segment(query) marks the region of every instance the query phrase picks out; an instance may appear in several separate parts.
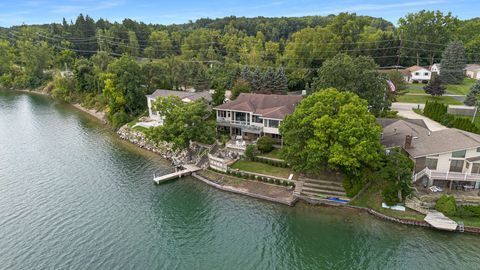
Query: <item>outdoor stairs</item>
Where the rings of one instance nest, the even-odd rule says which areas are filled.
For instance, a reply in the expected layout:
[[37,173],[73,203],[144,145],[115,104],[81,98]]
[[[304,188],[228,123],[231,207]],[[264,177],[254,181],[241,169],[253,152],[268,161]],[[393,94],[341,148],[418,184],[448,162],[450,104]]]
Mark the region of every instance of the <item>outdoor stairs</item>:
[[301,191],[299,191],[299,194],[307,197],[316,198],[323,198],[332,197],[347,198],[346,193],[343,187],[341,182],[337,181],[332,181],[316,179],[304,178],[300,180],[301,184]]

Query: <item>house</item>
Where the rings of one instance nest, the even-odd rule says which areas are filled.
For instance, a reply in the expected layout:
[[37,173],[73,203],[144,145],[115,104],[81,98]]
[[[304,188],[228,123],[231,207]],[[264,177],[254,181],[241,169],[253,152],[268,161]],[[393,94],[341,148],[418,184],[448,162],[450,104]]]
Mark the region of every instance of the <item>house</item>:
[[466,76],[470,78],[479,80],[480,78],[480,65],[478,64],[467,64],[466,69]]
[[226,131],[233,136],[241,136],[242,139],[250,140],[254,140],[261,136],[269,136],[278,141],[282,140],[279,131],[279,126],[286,115],[293,113],[296,106],[301,100],[303,96],[283,95],[271,95],[261,94],[241,93],[236,99],[227,103],[215,107],[218,130]]
[[421,82],[426,82],[430,80],[432,72],[427,68],[419,66],[413,66],[406,69],[405,69],[409,74],[410,72],[410,77],[409,81],[406,82],[410,83],[417,82],[423,83]]
[[441,67],[440,63],[434,63],[433,65],[429,66],[429,71],[430,69],[431,73],[437,73],[435,74],[440,75],[440,71]]
[[180,98],[185,102],[190,102],[198,100],[202,98],[206,100],[210,103],[212,99],[211,95],[208,91],[200,92],[188,92],[184,91],[164,90],[157,90],[150,95],[146,95],[147,101],[149,114],[149,118],[158,122],[161,126],[163,123],[163,117],[157,112],[152,109],[152,103],[159,97],[163,97],[165,98],[171,96],[176,96]]
[[414,161],[415,165],[413,175],[413,181],[426,187],[434,185],[447,188],[464,187],[468,187],[474,189],[480,189],[480,135],[453,128],[450,128],[437,131],[430,131],[422,120],[417,120],[407,119],[403,120],[395,119],[378,119],[377,123],[382,124],[383,130],[381,141],[386,148],[399,147]]

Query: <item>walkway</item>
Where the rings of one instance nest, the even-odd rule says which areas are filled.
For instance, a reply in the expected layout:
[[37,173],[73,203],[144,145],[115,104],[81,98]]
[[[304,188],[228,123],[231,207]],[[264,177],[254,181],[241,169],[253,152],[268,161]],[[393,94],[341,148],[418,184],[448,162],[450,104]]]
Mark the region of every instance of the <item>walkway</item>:
[[443,214],[440,212],[433,210],[432,210],[427,213],[427,216],[423,219],[428,223],[432,226],[432,227],[443,230],[454,231],[457,229],[458,224],[454,221],[447,217]]
[[181,178],[182,176],[189,175],[197,171],[201,170],[202,169],[194,165],[188,164],[185,165],[183,165],[181,166],[185,169],[176,172],[165,175],[159,176],[155,176],[154,174],[154,182],[157,184],[176,178]]
[[441,129],[446,129],[448,128],[435,121],[427,117],[418,114],[413,111],[414,108],[418,108],[423,109],[424,105],[425,104],[403,103],[393,103],[391,108],[394,110],[398,111],[398,115],[405,118],[412,119],[419,119],[423,120],[429,129],[429,130],[434,131],[443,130]]

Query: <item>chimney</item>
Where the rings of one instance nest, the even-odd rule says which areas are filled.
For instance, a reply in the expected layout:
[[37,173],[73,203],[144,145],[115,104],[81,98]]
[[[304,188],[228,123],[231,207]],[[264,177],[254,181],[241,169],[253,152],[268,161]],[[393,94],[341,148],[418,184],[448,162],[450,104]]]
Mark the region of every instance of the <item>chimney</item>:
[[404,149],[407,149],[412,148],[412,144],[413,136],[409,135],[406,135],[405,140]]

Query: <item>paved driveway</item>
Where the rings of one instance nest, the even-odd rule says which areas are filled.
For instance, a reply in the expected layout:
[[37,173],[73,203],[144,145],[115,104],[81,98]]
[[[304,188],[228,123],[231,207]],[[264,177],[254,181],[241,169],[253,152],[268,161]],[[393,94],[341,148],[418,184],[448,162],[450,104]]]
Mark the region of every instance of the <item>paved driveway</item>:
[[425,104],[403,103],[393,103],[391,108],[394,110],[398,111],[398,115],[405,118],[412,119],[422,119],[430,130],[432,131],[436,131],[444,129],[448,128],[439,123],[428,118],[424,116],[418,114],[413,111],[413,108],[418,108],[423,109],[424,105]]

